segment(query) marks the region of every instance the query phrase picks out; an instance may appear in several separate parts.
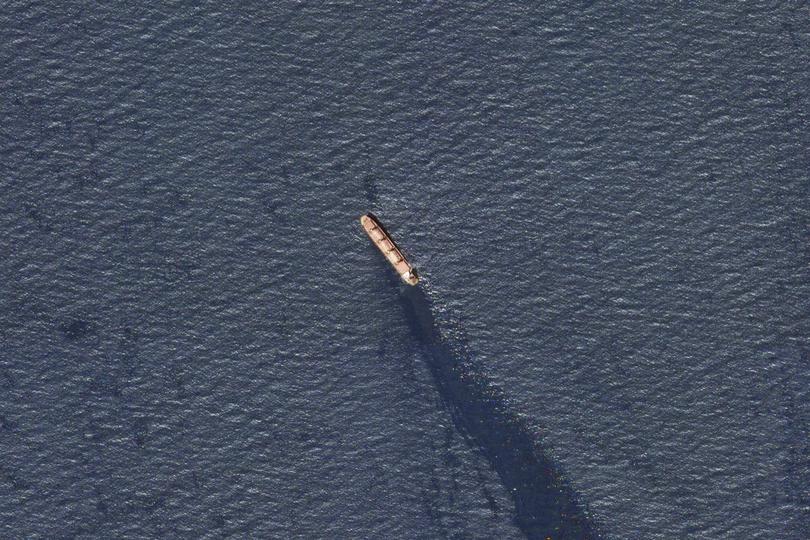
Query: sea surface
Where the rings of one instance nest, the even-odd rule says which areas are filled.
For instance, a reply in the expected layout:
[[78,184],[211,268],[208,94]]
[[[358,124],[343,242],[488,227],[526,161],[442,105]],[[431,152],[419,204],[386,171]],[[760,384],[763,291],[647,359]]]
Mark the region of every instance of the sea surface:
[[[0,5],[0,539],[415,538],[810,539],[810,6],[807,2],[309,2],[68,2],[11,0]],[[418,288],[404,286],[362,232],[357,217],[375,211],[423,275]]]

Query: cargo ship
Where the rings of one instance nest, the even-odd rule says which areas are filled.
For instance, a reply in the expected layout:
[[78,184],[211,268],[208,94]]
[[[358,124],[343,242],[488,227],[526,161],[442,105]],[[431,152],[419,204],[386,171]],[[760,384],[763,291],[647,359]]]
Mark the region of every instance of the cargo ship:
[[416,271],[404,256],[389,234],[378,219],[372,213],[368,213],[360,217],[360,221],[365,231],[375,245],[382,253],[405,283],[412,286],[417,284],[419,280]]

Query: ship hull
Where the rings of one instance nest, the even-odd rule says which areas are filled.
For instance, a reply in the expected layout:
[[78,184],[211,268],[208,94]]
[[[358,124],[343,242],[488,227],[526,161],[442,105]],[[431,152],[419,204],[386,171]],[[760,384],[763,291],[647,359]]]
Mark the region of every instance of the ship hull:
[[404,256],[401,251],[378,219],[373,214],[369,213],[360,217],[360,222],[368,236],[392,266],[404,282],[410,285],[416,285],[419,279],[414,269]]

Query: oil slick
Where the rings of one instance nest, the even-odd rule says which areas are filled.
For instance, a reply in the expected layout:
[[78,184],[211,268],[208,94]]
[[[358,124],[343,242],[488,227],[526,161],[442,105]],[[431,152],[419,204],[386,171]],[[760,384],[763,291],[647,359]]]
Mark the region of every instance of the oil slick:
[[408,287],[398,286],[400,303],[413,336],[419,343],[442,400],[446,405],[458,430],[471,445],[478,448],[496,472],[514,502],[516,524],[529,539],[599,539],[600,535],[575,496],[545,453],[526,422],[511,410],[502,390],[490,382],[461,339],[441,330],[434,316],[433,303],[422,287],[416,287],[419,280],[414,270],[377,218],[369,213],[359,218],[365,231]]
[[499,477],[514,502],[517,525],[529,539],[599,539],[600,535],[578,502],[572,490],[560,476],[523,419],[511,411],[502,390],[490,382],[459,338],[450,338],[441,332],[433,315],[434,311],[431,300],[421,287],[400,287],[399,298],[412,333],[419,342],[442,399],[450,411],[456,426],[470,444],[479,448]]

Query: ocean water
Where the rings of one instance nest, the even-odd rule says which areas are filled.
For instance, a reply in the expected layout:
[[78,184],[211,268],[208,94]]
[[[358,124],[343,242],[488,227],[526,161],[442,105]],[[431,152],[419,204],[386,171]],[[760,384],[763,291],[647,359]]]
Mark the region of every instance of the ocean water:
[[[46,2],[4,2],[0,18],[0,538],[757,538],[804,539],[810,536],[810,275],[810,7],[805,3],[672,3],[647,7],[628,3],[338,2],[81,4]],[[380,217],[424,277],[418,289],[403,286],[365,236],[356,219],[369,210]]]

